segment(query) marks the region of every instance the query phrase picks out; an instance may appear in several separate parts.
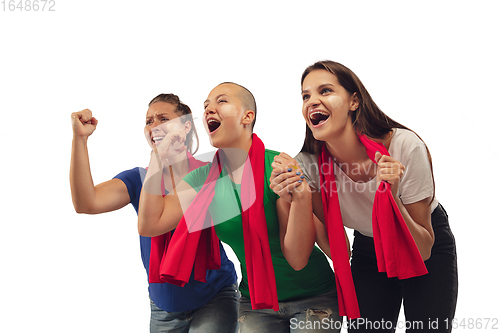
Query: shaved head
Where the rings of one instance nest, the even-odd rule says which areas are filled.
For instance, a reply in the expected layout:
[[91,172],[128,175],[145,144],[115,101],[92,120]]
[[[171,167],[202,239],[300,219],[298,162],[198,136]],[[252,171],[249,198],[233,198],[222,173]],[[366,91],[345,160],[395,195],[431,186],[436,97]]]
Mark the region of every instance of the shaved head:
[[250,110],[254,111],[255,116],[253,121],[251,125],[252,131],[255,124],[257,111],[256,108],[256,104],[255,99],[252,93],[246,88],[238,84],[231,82],[226,82],[219,84],[222,85],[231,85],[238,88],[238,98],[240,101],[245,110]]

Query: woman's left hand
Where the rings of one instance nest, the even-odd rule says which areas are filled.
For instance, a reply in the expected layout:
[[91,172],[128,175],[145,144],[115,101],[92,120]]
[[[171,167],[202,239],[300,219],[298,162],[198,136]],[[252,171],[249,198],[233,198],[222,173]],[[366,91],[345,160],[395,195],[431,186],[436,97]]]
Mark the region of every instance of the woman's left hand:
[[377,183],[378,185],[381,181],[385,181],[391,184],[391,193],[396,200],[399,187],[400,180],[403,175],[405,167],[398,161],[391,157],[386,155],[382,155],[380,152],[376,152],[375,157],[375,161],[378,165],[377,172]]

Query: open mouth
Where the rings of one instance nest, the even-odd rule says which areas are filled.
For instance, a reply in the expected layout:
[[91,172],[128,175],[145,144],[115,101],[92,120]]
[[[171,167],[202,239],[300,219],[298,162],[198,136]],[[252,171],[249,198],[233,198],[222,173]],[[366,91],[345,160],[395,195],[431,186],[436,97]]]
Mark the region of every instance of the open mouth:
[[164,138],[164,136],[156,136],[152,138],[152,141],[156,144],[154,145],[159,145]]
[[220,121],[219,121],[215,119],[209,119],[207,122],[208,128],[210,133],[214,132],[215,131],[219,128],[221,124]]
[[315,111],[311,113],[310,112],[309,118],[310,116],[311,121],[314,126],[324,123],[330,116],[330,115],[325,112],[321,111]]

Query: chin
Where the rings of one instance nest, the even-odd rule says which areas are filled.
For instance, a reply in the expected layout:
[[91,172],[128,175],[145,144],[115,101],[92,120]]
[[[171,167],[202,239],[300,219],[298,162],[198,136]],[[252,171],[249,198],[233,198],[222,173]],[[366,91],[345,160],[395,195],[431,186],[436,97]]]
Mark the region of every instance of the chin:
[[352,125],[350,129],[347,125],[345,126],[330,126],[326,127],[326,126],[319,129],[313,130],[311,130],[313,135],[316,140],[326,142],[330,140],[335,140],[340,138],[344,136],[352,130]]
[[230,148],[234,142],[231,138],[226,135],[220,135],[222,136],[218,136],[210,137],[210,141],[213,147],[218,148]]
[[326,140],[328,136],[328,132],[327,131],[319,130],[311,130],[313,136],[316,140],[321,141],[326,141]]
[[210,136],[209,138],[210,144],[215,148],[221,148],[219,143],[218,140],[213,140]]

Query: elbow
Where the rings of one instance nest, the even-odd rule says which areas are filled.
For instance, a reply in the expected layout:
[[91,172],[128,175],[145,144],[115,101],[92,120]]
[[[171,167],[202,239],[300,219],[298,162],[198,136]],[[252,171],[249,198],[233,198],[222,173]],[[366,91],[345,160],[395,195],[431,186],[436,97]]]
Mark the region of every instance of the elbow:
[[307,262],[303,262],[305,263],[296,263],[293,265],[290,266],[296,271],[299,271],[303,269],[307,264]]
[[150,232],[150,231],[144,224],[138,223],[138,232],[141,236],[148,237],[153,237]]
[[303,269],[307,266],[310,257],[314,247],[314,240],[309,247],[295,248],[291,251],[286,249],[282,247],[282,252],[289,265],[296,271],[299,271]]
[[432,246],[428,247],[426,247],[426,248],[420,251],[420,253],[422,257],[423,261],[424,261],[428,260],[431,256],[432,252]]
[[81,214],[93,214],[93,212],[91,208],[85,205],[74,203],[74,208],[76,213]]
[[140,220],[142,219],[139,219],[138,226],[138,232],[141,236],[148,237],[153,237],[158,236],[158,234],[154,232],[154,230],[146,223],[142,223],[144,222]]
[[141,208],[139,208],[138,227],[138,232],[141,236],[148,237],[153,237],[161,235],[171,231],[171,230],[175,229],[175,226],[169,228],[168,222],[164,219],[152,216],[145,216],[144,212],[141,215]]
[[81,214],[98,214],[104,212],[99,210],[101,209],[99,206],[96,202],[83,197],[72,197],[72,200],[74,208],[76,213]]
[[434,238],[432,238],[428,241],[427,241],[425,245],[420,249],[420,253],[422,257],[423,261],[424,261],[428,260],[431,256],[433,246],[434,242]]
[[422,257],[423,261],[425,261],[429,259],[431,255],[431,251],[429,250],[430,251],[424,250],[426,251],[420,251],[420,253]]
[[74,206],[75,212],[79,214],[86,214],[87,212],[82,207]]
[[295,271],[299,271],[303,269],[307,265],[308,261],[308,258],[299,258],[295,257],[295,258],[289,260],[287,257],[287,260],[289,264]]

